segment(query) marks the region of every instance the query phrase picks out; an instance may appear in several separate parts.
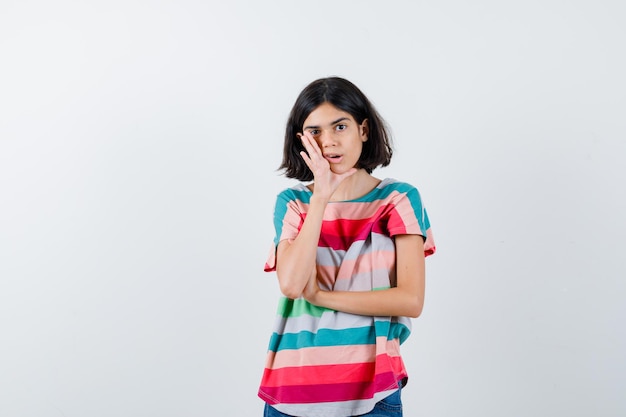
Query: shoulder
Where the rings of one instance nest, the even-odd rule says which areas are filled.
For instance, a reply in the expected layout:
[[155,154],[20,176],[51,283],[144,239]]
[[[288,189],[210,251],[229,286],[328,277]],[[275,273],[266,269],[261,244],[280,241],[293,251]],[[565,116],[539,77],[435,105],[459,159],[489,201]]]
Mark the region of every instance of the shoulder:
[[392,178],[385,178],[380,183],[377,188],[381,191],[386,194],[400,194],[402,195],[415,194],[419,195],[419,192],[415,186],[409,183],[405,182]]
[[420,210],[423,208],[422,199],[419,191],[416,186],[407,182],[400,181],[393,178],[386,178],[378,185],[378,190],[379,198],[390,204],[397,205],[408,203],[412,206],[414,210]]
[[277,204],[283,203],[287,203],[293,201],[297,201],[308,205],[312,193],[311,192],[306,185],[302,183],[297,184],[281,191],[277,194]]

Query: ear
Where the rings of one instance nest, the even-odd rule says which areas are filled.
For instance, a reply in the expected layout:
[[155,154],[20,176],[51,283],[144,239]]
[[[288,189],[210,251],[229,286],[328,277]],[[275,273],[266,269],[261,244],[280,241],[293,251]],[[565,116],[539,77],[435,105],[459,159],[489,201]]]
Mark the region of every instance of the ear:
[[360,126],[360,132],[362,141],[365,142],[368,140],[369,132],[369,128],[368,119],[364,119]]

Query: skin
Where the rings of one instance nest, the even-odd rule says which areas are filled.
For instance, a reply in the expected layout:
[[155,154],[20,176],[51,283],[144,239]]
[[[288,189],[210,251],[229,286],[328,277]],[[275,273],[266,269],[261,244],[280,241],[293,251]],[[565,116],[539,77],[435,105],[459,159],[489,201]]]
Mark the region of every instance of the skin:
[[278,244],[276,270],[280,288],[285,296],[294,299],[302,296],[312,304],[348,313],[372,316],[397,316],[418,317],[423,309],[425,288],[425,270],[423,238],[417,235],[400,235],[395,237],[397,285],[392,288],[376,291],[322,291],[318,285],[316,267],[316,256],[325,208],[330,201],[341,201],[357,198],[372,190],[381,181],[361,169],[355,168],[368,134],[368,121],[358,124],[351,115],[328,103],[323,103],[308,116],[303,125],[303,132],[299,136],[306,150],[301,156],[314,175],[309,210],[298,236],[293,241],[283,240]]

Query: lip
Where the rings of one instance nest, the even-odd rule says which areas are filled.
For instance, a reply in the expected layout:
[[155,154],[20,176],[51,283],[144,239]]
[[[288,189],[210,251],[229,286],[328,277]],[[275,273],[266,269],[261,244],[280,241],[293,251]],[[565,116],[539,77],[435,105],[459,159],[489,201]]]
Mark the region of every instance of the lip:
[[[330,154],[326,155],[324,155],[324,158],[331,163],[339,163],[342,161],[343,157],[342,155]],[[334,156],[336,157],[333,157]]]

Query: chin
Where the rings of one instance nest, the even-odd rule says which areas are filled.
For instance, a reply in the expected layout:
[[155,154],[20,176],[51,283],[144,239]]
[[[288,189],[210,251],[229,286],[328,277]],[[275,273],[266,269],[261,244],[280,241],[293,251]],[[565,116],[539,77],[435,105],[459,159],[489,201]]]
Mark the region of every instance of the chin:
[[332,168],[331,166],[331,171],[334,173],[339,175],[344,173],[347,172],[347,169],[336,168]]
[[[332,172],[339,175],[348,172],[348,171],[353,168],[335,167],[331,166],[331,168],[330,168]],[[354,167],[354,168],[359,169],[358,167]]]

